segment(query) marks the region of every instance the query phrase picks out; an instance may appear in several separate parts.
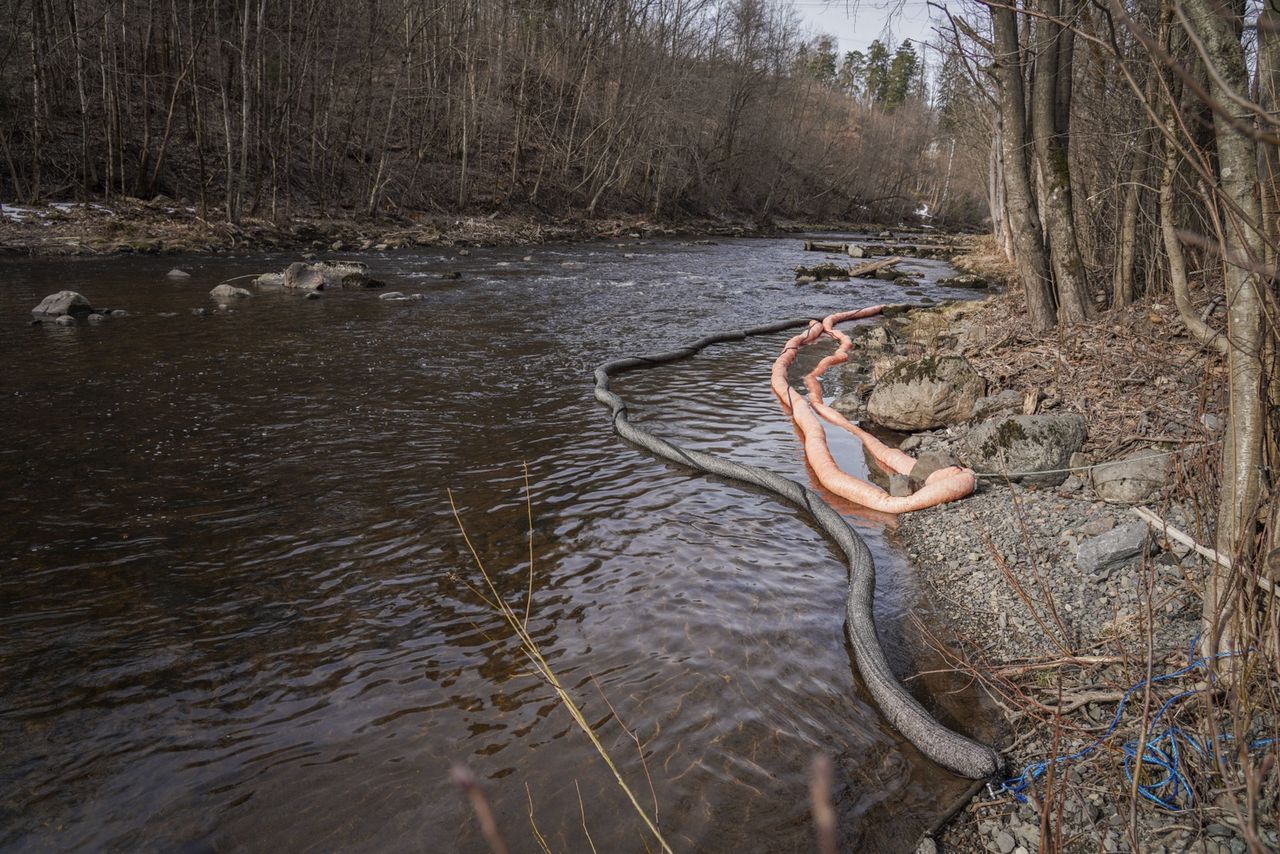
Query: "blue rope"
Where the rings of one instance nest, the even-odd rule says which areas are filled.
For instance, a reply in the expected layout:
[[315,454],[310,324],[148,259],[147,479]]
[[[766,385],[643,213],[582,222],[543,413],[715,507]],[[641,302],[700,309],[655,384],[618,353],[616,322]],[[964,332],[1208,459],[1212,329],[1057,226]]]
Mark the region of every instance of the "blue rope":
[[[1158,779],[1137,785],[1137,792],[1148,801],[1170,812],[1182,812],[1194,806],[1195,791],[1184,769],[1184,760],[1191,756],[1203,764],[1216,762],[1214,742],[1199,740],[1196,735],[1174,725],[1157,731],[1157,725],[1168,710],[1181,700],[1197,692],[1189,689],[1173,696],[1163,703],[1148,727],[1148,737],[1139,758],[1137,739],[1131,739],[1122,746],[1125,777],[1131,784],[1142,766],[1158,769]],[[1109,740],[1119,725],[1127,702],[1134,693],[1146,687],[1148,680],[1142,680],[1128,689],[1121,698],[1109,727],[1102,735],[1079,750],[1026,766],[1021,774],[1007,780],[992,790],[995,795],[1009,793],[1020,803],[1027,803],[1026,791],[1053,766],[1080,761]],[[1192,642],[1188,654],[1189,663],[1184,668],[1149,679],[1151,684],[1176,680],[1196,670],[1206,670],[1211,681],[1215,678],[1208,666],[1211,660],[1194,654],[1198,638]],[[1249,743],[1248,750],[1256,750],[1277,743],[1276,738],[1260,738]],[[1216,654],[1212,660],[1244,655],[1247,651],[1229,651]],[[1230,734],[1221,734],[1218,742],[1234,740]]]

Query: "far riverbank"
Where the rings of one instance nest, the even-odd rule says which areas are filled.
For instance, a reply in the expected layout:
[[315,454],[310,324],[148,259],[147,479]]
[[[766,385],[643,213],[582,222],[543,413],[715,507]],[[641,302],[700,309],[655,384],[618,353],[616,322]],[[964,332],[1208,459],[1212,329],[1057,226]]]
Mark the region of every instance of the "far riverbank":
[[878,232],[891,227],[896,234],[922,231],[921,227],[872,223],[807,223],[788,221],[759,222],[746,217],[692,218],[660,223],[641,216],[553,216],[533,211],[462,215],[409,214],[387,218],[367,218],[350,213],[293,212],[278,221],[269,217],[245,217],[238,224],[225,221],[216,210],[203,215],[188,203],[158,197],[149,201],[126,198],[85,202],[63,202],[34,206],[5,204],[0,212],[0,255],[38,256],[182,253],[289,250],[304,251],[364,251],[423,247],[514,246],[613,238],[647,239],[685,235],[692,239],[751,236],[812,231]]

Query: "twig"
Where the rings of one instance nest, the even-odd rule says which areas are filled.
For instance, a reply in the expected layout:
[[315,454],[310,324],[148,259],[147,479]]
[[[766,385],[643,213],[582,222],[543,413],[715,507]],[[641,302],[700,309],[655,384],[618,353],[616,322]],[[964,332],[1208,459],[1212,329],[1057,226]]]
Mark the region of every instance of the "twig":
[[[1044,712],[1057,715],[1065,715],[1091,703],[1108,702],[1119,702],[1124,696],[1124,692],[1114,691],[1095,691],[1082,694],[1062,695],[1058,706],[1049,706],[1030,698],[1032,702]],[[1064,706],[1061,700],[1070,700]]]
[[545,838],[537,826],[534,814],[534,810],[531,792],[528,782],[526,780],[525,784],[528,801],[528,814],[531,827],[533,834],[544,854],[552,854],[550,847]]
[[590,835],[586,819],[585,808],[577,779],[575,778],[574,782],[580,808],[581,820],[581,825],[592,852],[595,854],[597,850]]
[[1005,676],[1017,675],[1036,670],[1051,669],[1068,665],[1085,666],[1093,666],[1120,663],[1125,660],[1119,656],[1069,656],[1049,661],[999,667],[995,671],[996,675]]

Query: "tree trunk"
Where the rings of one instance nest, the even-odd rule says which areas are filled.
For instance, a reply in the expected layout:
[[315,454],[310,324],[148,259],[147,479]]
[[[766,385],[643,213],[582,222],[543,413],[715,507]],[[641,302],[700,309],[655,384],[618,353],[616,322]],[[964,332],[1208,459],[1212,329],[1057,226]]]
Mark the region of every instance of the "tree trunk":
[[[1248,566],[1254,543],[1254,527],[1264,486],[1261,473],[1264,447],[1263,364],[1263,285],[1257,270],[1263,262],[1260,203],[1258,197],[1258,154],[1255,139],[1232,121],[1238,111],[1231,96],[1248,94],[1248,72],[1240,32],[1244,4],[1237,4],[1232,18],[1211,0],[1186,0],[1188,19],[1216,72],[1209,80],[1218,158],[1218,177],[1222,196],[1224,269],[1229,341],[1228,370],[1229,422],[1224,435],[1216,542],[1219,551],[1233,555],[1235,566]],[[1215,564],[1207,583],[1204,600],[1207,648],[1213,650],[1224,627],[1218,624],[1231,574]]]
[[1068,127],[1057,123],[1069,115],[1071,89],[1059,80],[1061,63],[1066,60],[1065,74],[1070,74],[1070,43],[1061,39],[1063,27],[1056,21],[1061,12],[1059,0],[1037,0],[1038,11],[1044,16],[1036,22],[1036,54],[1032,101],[1032,135],[1043,184],[1042,201],[1048,251],[1059,307],[1059,319],[1065,322],[1082,322],[1091,317],[1093,312],[1075,227],[1068,155]]
[[[1280,0],[1264,0],[1257,22],[1258,41],[1257,58],[1257,99],[1261,108],[1269,116],[1273,134],[1280,126],[1280,62]],[[1260,194],[1264,233],[1264,262],[1269,269],[1277,263],[1277,244],[1280,239],[1280,145],[1260,145],[1259,150]]]
[[1033,200],[1027,155],[1027,123],[1025,107],[1023,63],[1020,50],[1016,13],[1012,7],[993,4],[990,8],[994,37],[994,65],[1000,85],[999,105],[1001,124],[1002,159],[1006,209],[1015,249],[1015,265],[1024,288],[1031,326],[1038,331],[1047,330],[1056,324],[1052,279]]
[[1115,269],[1112,284],[1112,306],[1128,306],[1138,298],[1138,288],[1134,273],[1137,254],[1137,232],[1144,177],[1154,137],[1149,131],[1143,130],[1135,147],[1128,174],[1124,205],[1117,237]]
[[[1178,229],[1175,204],[1175,189],[1177,170],[1180,160],[1178,148],[1171,138],[1166,137],[1164,144],[1164,161],[1159,188],[1159,202],[1161,233],[1168,264],[1169,280],[1175,303],[1184,324],[1193,336],[1204,344],[1212,346],[1225,356],[1228,352],[1227,341],[1205,322],[1201,320],[1190,298],[1185,258],[1182,245],[1177,235]],[[1174,133],[1170,121],[1169,134]]]

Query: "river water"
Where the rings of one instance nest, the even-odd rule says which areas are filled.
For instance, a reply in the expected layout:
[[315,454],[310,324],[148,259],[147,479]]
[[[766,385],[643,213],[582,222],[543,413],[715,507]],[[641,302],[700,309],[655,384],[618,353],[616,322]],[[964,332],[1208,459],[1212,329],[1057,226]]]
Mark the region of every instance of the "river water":
[[[817,533],[769,495],[663,464],[618,440],[591,392],[591,369],[605,358],[669,348],[715,330],[904,299],[902,287],[879,280],[793,285],[790,267],[816,259],[791,238],[723,240],[711,245],[664,242],[366,254],[372,273],[420,302],[380,302],[376,292],[328,292],[318,301],[264,292],[220,312],[206,292],[227,277],[282,268],[293,257],[272,254],[9,261],[0,265],[0,735],[0,846],[9,849],[487,851],[465,798],[447,777],[456,762],[475,772],[513,851],[576,851],[641,851],[654,845],[594,749],[531,669],[502,620],[473,589],[483,583],[450,512],[448,492],[503,597],[529,616],[529,631],[675,849],[682,851],[812,850],[806,769],[817,751],[836,759],[836,805],[847,846],[901,851],[965,784],[925,760],[885,725],[860,686],[843,636],[844,567]],[[639,420],[686,444],[808,480],[796,437],[769,390],[768,369],[786,334],[714,347],[685,362],[624,376],[615,383]],[[921,605],[913,572],[886,540],[884,521],[857,520],[879,561],[878,611],[890,656],[903,676],[934,667],[905,616]],[[46,294],[66,288],[132,317],[68,328],[29,325],[29,310]],[[912,681],[920,697],[969,733],[985,726],[976,698],[944,680]],[[961,296],[933,283],[947,266],[919,260],[921,295]],[[865,471],[857,443],[833,435],[842,465]],[[831,345],[817,344],[800,361],[806,371]],[[186,281],[165,278],[174,265],[192,272]]]

